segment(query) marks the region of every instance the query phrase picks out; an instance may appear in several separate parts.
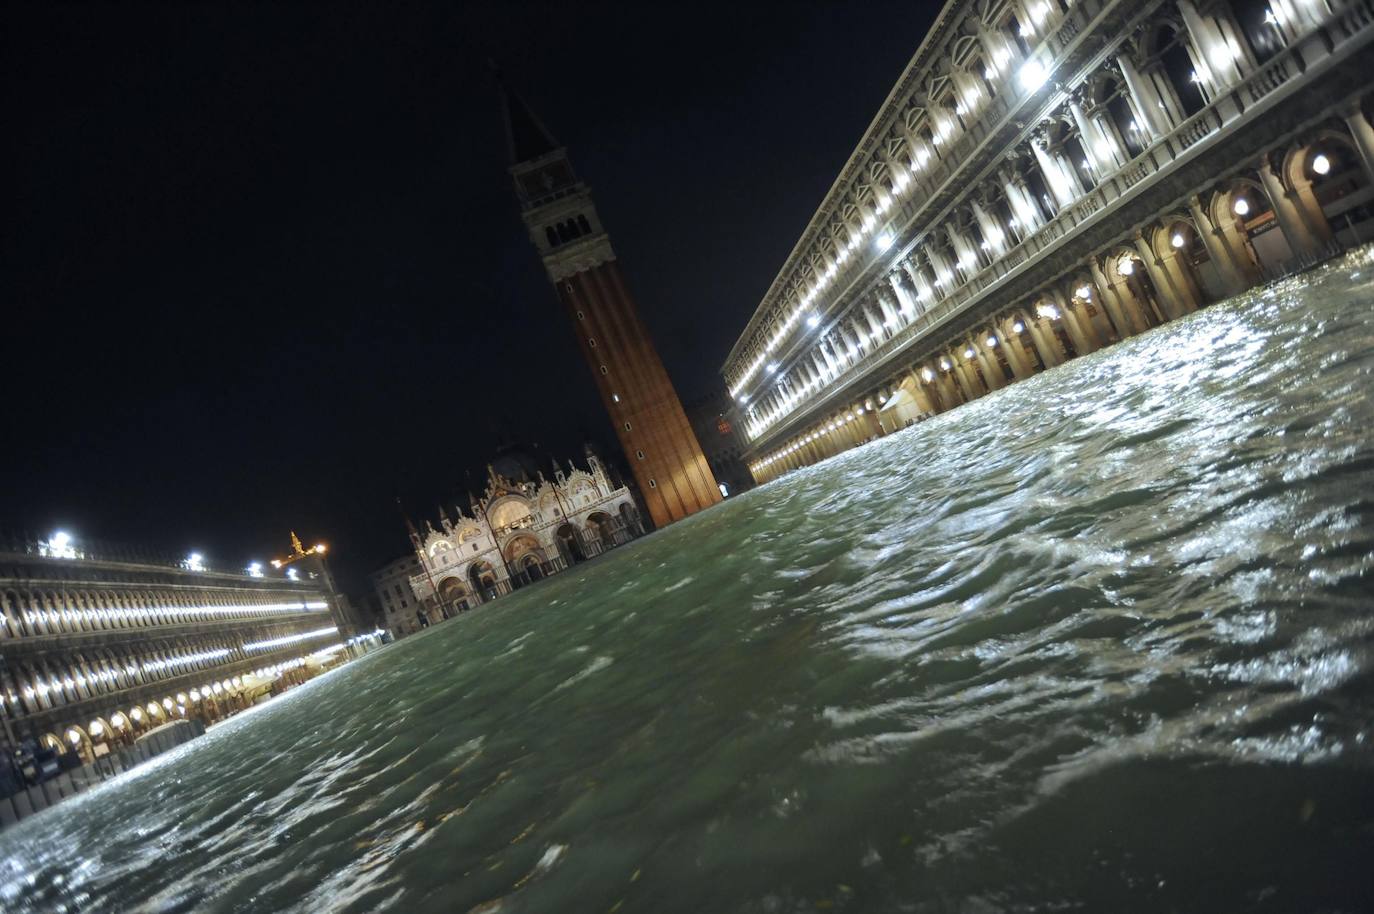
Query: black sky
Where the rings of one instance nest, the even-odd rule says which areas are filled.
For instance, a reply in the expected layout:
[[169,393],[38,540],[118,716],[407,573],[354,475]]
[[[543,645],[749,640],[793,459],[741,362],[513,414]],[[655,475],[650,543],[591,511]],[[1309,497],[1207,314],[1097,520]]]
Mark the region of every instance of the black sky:
[[728,349],[932,20],[936,5],[869,2],[860,4],[323,4],[40,4],[7,7],[0,33],[9,185],[3,223],[3,367],[6,383],[0,526],[196,548],[231,562],[272,555],[290,530],[329,542],[347,581],[406,550],[394,497],[420,517],[462,489],[504,436],[572,456],[585,438],[614,443],[567,326],[519,221],[507,174],[499,104],[485,60],[499,59],[509,81],[567,147],[589,185],[669,370],[684,399],[710,390]]

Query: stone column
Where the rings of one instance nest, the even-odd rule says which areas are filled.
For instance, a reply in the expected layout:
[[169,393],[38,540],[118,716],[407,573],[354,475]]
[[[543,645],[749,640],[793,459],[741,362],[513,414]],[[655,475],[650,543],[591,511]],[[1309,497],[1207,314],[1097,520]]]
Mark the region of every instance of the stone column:
[[1090,118],[1090,122],[1106,148],[1109,160],[1103,164],[1107,169],[1113,171],[1123,166],[1129,161],[1129,157],[1115,126],[1106,116],[1099,107]]
[[1261,180],[1281,229],[1288,241],[1290,247],[1296,255],[1309,257],[1318,255],[1324,246],[1321,240],[1314,233],[1272,167],[1269,157],[1265,155],[1258,169]]
[[951,358],[952,372],[954,378],[960,389],[965,401],[971,401],[982,394],[981,386],[975,382],[968,372],[962,360],[962,353],[958,353]]
[[[893,333],[897,332],[905,323],[900,316],[901,310],[908,310],[908,306],[902,302],[900,296],[896,296],[896,307],[894,307],[893,295],[884,294],[880,289],[877,298],[885,322],[889,322]],[[890,287],[897,285],[893,280],[893,276],[888,277]]]
[[1139,313],[1133,301],[1129,305],[1121,300],[1116,291],[1107,280],[1095,256],[1090,262],[1090,270],[1095,288],[1095,293],[1116,330],[1119,339],[1123,339],[1148,329],[1149,325]]
[[1146,120],[1139,125],[1142,131],[1148,131],[1153,139],[1161,138],[1171,132],[1173,128],[1162,102],[1152,83],[1141,74],[1128,54],[1122,54],[1115,58],[1138,113]]
[[1241,80],[1241,74],[1239,68],[1231,57],[1231,50],[1224,37],[1210,18],[1200,14],[1190,0],[1176,0],[1176,4],[1189,36],[1194,53],[1194,67],[1213,99]]
[[1224,294],[1229,297],[1240,293],[1248,287],[1249,283],[1240,267],[1236,262],[1220,230],[1212,224],[1203,210],[1199,197],[1195,194],[1189,197],[1188,203],[1195,227],[1201,237],[1210,259],[1216,268],[1224,286]]
[[1028,191],[1021,185],[1019,176],[1008,172],[1002,172],[1003,188],[1010,206],[1021,228],[1017,236],[1023,238],[1037,230],[1042,223],[1038,209],[1031,200]]
[[968,344],[973,350],[978,364],[981,369],[987,386],[992,390],[1000,389],[1006,383],[1004,375],[994,352],[989,352],[986,343],[986,338],[980,333],[975,333],[974,337]]
[[1160,259],[1161,267],[1169,278],[1187,312],[1195,311],[1204,304],[1204,296],[1189,263],[1185,261],[1185,255],[1182,250],[1170,247],[1170,253]]
[[988,213],[981,204],[976,201],[972,203],[971,208],[978,226],[989,246],[989,255],[1003,253],[1005,249],[1005,233],[996,223],[992,216]]
[[1088,354],[1099,348],[1092,337],[1088,336],[1081,324],[1077,313],[1071,309],[1066,298],[1058,288],[1052,286],[1049,292],[1060,314],[1061,319],[1079,356]]
[[1079,133],[1081,145],[1085,155],[1098,176],[1107,174],[1114,170],[1115,164],[1109,155],[1104,157],[1098,149],[1106,144],[1100,137],[1086,115],[1077,98],[1070,98],[1069,103],[1070,114]]
[[1061,210],[1073,204],[1075,199],[1067,178],[1060,169],[1058,164],[1038,142],[1032,141],[1030,145],[1037,163],[1053,197]]
[[1028,363],[1020,339],[1020,335],[1011,328],[1018,318],[1011,318],[999,322],[996,327],[996,333],[1009,365],[1016,380],[1021,380],[1033,374],[1033,370]]
[[966,279],[977,273],[981,266],[981,260],[978,252],[963,234],[951,226],[947,226],[945,232],[956,257],[955,269],[959,273],[963,274]]
[[864,302],[859,305],[859,311],[867,323],[873,343],[873,349],[879,348],[882,343],[888,338],[889,332],[884,326],[881,318],[875,316],[871,302]]
[[1137,231],[1134,237],[1134,243],[1168,318],[1172,320],[1182,316],[1190,310],[1181,302],[1169,278],[1163,271],[1151,246],[1144,238],[1141,232]]
[[1042,362],[1048,369],[1063,363],[1067,359],[1067,354],[1063,348],[1048,320],[1036,314],[1025,319],[1033,344]]
[[[1086,313],[1090,302],[1086,300],[1079,300],[1076,295],[1068,301],[1075,319],[1078,324],[1083,335],[1095,351],[1112,342],[1109,335],[1093,321],[1092,316]],[[1110,326],[1110,318],[1105,322]],[[1077,290],[1069,290],[1075,294]],[[1099,297],[1098,304],[1102,303]]]
[[944,410],[952,409],[963,402],[956,380],[953,376],[952,366],[948,371],[939,366],[939,359],[948,357],[939,356],[933,369],[937,388]]
[[1350,131],[1369,181],[1374,182],[1374,128],[1361,109],[1360,104],[1356,103],[1343,112],[1343,117]]
[[918,407],[923,413],[931,415],[940,411],[925,384],[917,372],[912,372],[908,380],[911,386],[911,390]]

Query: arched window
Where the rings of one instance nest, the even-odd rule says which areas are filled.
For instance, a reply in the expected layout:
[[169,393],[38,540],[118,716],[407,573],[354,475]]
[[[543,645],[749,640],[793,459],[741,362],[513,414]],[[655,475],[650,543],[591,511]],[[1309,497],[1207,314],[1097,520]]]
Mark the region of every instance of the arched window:
[[546,226],[545,231],[548,244],[552,247],[556,247],[560,242],[555,229],[551,226]]
[[582,234],[591,234],[592,231],[585,215],[579,214],[577,217],[577,222]]

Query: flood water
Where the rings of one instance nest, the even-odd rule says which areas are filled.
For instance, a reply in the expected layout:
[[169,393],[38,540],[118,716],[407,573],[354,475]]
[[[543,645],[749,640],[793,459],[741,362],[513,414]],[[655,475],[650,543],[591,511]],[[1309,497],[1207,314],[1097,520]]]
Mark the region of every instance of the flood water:
[[6,912],[344,912],[1371,911],[1374,902],[1374,261],[1363,254],[1146,334],[754,491],[630,546],[362,659],[214,731],[161,763],[0,833],[0,905]]

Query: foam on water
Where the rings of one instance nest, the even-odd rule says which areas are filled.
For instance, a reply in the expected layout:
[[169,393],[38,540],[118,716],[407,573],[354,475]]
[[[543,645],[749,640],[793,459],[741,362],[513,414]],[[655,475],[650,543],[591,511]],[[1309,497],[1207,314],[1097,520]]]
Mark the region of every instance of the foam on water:
[[365,658],[221,727],[138,776],[124,778],[0,834],[0,905],[13,912],[486,911],[1354,911],[1374,909],[1369,863],[1374,857],[1374,616],[1370,615],[1374,549],[1374,301],[1363,254],[1096,353],[741,497],[579,568]]

